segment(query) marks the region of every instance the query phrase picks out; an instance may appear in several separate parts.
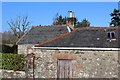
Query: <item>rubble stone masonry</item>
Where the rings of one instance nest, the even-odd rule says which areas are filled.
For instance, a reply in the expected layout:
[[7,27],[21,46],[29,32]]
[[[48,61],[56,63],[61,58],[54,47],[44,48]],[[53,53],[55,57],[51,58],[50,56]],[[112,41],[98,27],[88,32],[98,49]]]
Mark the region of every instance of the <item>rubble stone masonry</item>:
[[[41,49],[34,49],[34,57],[35,55],[34,62],[34,70],[32,69],[34,71],[33,73],[29,73],[27,74],[31,75],[29,74],[34,75],[34,78],[57,78],[58,62],[58,60],[62,59],[65,60],[72,60],[72,77],[75,78],[118,78],[118,65],[119,67],[118,61],[119,63],[118,54],[120,52],[116,51],[100,51],[84,50],[57,50]],[[33,71],[28,71],[31,72]],[[31,70],[30,68],[29,70]]]

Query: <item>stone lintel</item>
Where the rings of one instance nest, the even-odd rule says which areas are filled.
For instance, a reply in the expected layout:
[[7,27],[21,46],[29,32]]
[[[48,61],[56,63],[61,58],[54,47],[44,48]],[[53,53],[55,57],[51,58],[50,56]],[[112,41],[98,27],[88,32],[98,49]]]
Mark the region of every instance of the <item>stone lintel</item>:
[[58,59],[71,60],[75,60],[77,58],[76,55],[77,54],[65,54],[55,53],[53,56],[54,59]]

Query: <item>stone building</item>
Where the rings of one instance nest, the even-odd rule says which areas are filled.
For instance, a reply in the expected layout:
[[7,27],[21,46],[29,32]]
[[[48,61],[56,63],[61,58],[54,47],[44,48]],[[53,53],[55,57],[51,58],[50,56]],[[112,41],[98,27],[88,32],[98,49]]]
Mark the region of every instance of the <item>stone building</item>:
[[21,54],[26,54],[27,52],[27,47],[33,46],[34,45],[48,40],[55,37],[59,36],[64,33],[68,32],[67,27],[65,26],[35,26],[33,27],[25,34],[19,39],[17,43],[18,47],[18,53]]
[[76,22],[76,18],[74,16],[74,12],[70,11],[70,17],[68,17],[66,21],[66,25],[58,25],[44,26],[34,26],[25,34],[18,40],[16,44],[18,45],[18,53],[21,54],[26,54],[27,52],[27,47],[29,47],[39,43],[41,43],[48,40],[56,37],[61,35],[62,34],[69,32],[71,32],[74,28]]
[[120,38],[118,35],[118,31],[120,28],[118,27],[94,27],[86,27],[88,28],[84,28],[76,29],[71,32],[65,33],[59,36],[46,41],[35,45],[29,49],[28,50],[28,55],[33,55],[31,58],[34,56],[33,62],[32,65],[34,67],[29,68],[29,70],[27,70],[33,73],[30,73],[28,72],[28,74],[35,78],[118,78],[119,76],[119,50],[120,44],[117,44],[120,42],[118,42]]
[[[26,73],[28,78],[119,78],[120,62],[119,56],[120,56],[119,52],[120,50],[120,43],[119,45],[120,37],[118,36],[120,28],[120,27],[92,27],[76,28],[76,29],[73,27],[73,22],[68,22],[70,26],[59,26],[39,27],[34,27],[27,33],[17,42],[18,46],[18,51],[27,55],[26,59],[27,61],[27,68]],[[75,21],[73,20],[68,20],[71,21]],[[72,24],[71,28],[70,24]]]

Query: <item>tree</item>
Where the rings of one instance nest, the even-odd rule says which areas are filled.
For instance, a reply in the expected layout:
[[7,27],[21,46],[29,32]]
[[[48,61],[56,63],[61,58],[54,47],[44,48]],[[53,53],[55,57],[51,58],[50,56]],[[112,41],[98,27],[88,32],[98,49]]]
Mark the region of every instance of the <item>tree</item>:
[[58,14],[58,12],[53,20],[53,25],[61,25],[66,24],[66,17],[63,18],[63,16]]
[[2,43],[5,44],[15,44],[18,39],[16,37],[11,31],[6,31],[2,33]]
[[[57,13],[54,18],[53,21],[54,19],[53,24],[54,25],[65,25],[66,24],[66,20],[69,18],[64,17],[61,15],[60,15]],[[84,19],[80,22],[79,23],[78,19],[76,19],[76,24],[75,28],[82,27],[89,27],[90,26],[90,22],[86,19]]]
[[63,23],[63,17],[61,15],[57,17],[57,21],[56,24],[58,25],[62,25]]
[[7,22],[10,27],[12,31],[12,32],[17,39],[18,39],[24,34],[28,31],[30,23],[28,20],[28,16],[24,16],[26,17],[22,16],[24,17],[19,16],[15,19],[17,20],[10,19],[12,20],[8,21]]
[[90,22],[86,19],[83,19],[81,22],[77,21],[76,26],[76,28],[81,27],[89,27],[90,26]]
[[117,27],[115,26],[120,26],[120,11],[116,9],[114,9],[114,11],[109,15],[113,18],[111,18],[110,26]]
[[57,19],[59,15],[57,12],[55,16],[53,19],[53,25],[56,25]]

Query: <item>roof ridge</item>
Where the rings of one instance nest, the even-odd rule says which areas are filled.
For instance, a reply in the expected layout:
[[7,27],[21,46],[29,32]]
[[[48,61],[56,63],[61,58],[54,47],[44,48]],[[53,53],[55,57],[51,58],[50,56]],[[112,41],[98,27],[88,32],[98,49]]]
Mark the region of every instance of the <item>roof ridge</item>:
[[50,42],[57,40],[70,34],[76,31],[77,29],[74,30],[70,32],[67,32],[61,35],[51,39],[46,41],[39,44],[34,45],[37,46],[41,46]]
[[[82,29],[119,29],[120,27],[120,26],[114,27],[100,27],[102,26],[97,27],[91,26],[87,26],[89,27],[82,27]],[[65,27],[65,25],[49,25],[47,26],[32,26],[32,28],[44,28],[57,27]],[[79,30],[80,29],[81,31],[81,28],[76,28]]]
[[32,26],[32,28],[45,28],[56,27],[65,27],[65,25],[51,25],[49,26]]
[[120,27],[85,27],[81,28],[76,28],[79,30],[87,30],[85,29],[91,30],[95,30],[108,29],[120,29]]

